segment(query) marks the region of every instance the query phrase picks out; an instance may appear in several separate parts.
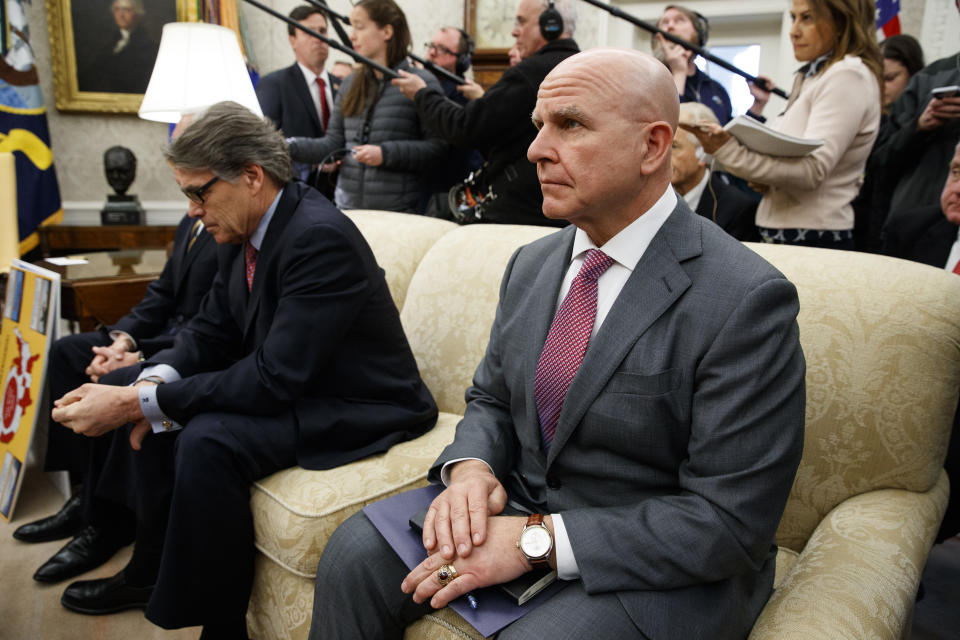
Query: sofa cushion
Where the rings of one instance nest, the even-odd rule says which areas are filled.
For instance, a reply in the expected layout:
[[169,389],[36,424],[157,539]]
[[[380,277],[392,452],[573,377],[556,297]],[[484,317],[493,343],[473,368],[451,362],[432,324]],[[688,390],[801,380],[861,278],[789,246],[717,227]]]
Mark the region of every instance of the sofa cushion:
[[911,262],[868,254],[778,245],[748,245],[784,273],[798,287],[800,338],[807,363],[805,443],[802,461],[777,534],[778,543],[800,552],[816,527],[833,508],[850,497],[878,489],[901,489],[921,493],[931,490],[941,473],[960,381],[960,278],[943,270]]
[[407,299],[401,313],[402,323],[421,372],[441,411],[462,414],[465,408],[464,393],[471,383],[474,371],[484,355],[499,296],[499,287],[507,262],[516,249],[554,231],[544,227],[505,225],[474,225],[459,228],[441,237],[421,262],[408,288]]
[[378,264],[384,269],[387,282],[397,308],[402,310],[410,281],[421,260],[438,238],[458,227],[452,222],[420,215],[370,210],[347,210],[346,214],[357,226],[375,254]]
[[258,550],[291,573],[313,579],[325,543],[336,527],[366,504],[426,484],[426,472],[445,446],[452,441],[455,427],[461,416],[442,412],[434,428],[419,438],[395,445],[388,452],[329,470],[313,471],[297,468],[283,470],[254,483],[252,488],[251,505],[254,517],[255,541]]

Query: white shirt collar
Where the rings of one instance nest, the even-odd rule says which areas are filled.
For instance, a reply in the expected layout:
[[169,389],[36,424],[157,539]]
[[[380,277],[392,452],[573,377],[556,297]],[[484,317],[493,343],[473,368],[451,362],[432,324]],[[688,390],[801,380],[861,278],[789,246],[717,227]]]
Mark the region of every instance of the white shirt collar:
[[682,196],[692,211],[696,211],[703,193],[710,178],[710,171],[709,168],[705,170],[704,175],[700,182]]
[[955,240],[948,255],[948,259],[944,268],[948,271],[952,272],[953,270],[960,261],[960,227],[958,227],[956,239]]
[[318,76],[323,78],[325,83],[329,85],[329,80],[326,69],[322,70],[320,74],[316,74],[307,67],[298,61],[296,62],[301,71],[308,86],[314,85]]
[[[612,258],[619,264],[632,271],[663,224],[675,208],[678,200],[677,195],[673,188],[669,186],[653,206],[600,247],[605,254]],[[578,227],[575,234],[571,259],[578,258],[588,250],[598,248],[585,232]]]
[[267,229],[277,208],[280,199],[283,193],[283,188],[282,188],[275,197],[268,209],[263,216],[254,232],[249,239],[250,244],[259,252]]

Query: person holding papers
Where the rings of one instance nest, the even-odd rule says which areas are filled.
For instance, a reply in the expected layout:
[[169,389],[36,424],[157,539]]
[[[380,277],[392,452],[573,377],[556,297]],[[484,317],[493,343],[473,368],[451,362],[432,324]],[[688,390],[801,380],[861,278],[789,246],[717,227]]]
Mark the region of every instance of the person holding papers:
[[825,142],[809,154],[793,157],[761,153],[748,147],[715,124],[682,125],[699,138],[706,152],[714,156],[727,171],[750,181],[764,195],[758,208],[756,219],[763,241],[840,249],[853,249],[854,214],[850,203],[859,191],[864,168],[879,129],[883,80],[881,57],[874,36],[874,15],[871,3],[864,0],[793,0],[790,12],[792,23],[790,34],[796,59],[804,64],[797,73],[786,109],[769,124],[777,132],[807,139],[821,139]]

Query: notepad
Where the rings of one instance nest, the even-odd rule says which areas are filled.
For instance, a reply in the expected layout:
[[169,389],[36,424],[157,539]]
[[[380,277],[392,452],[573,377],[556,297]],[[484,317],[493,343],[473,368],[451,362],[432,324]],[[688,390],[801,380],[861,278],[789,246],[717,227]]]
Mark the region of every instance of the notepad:
[[823,145],[825,141],[821,139],[806,139],[788,135],[777,131],[748,116],[737,116],[723,127],[742,144],[752,150],[769,155],[785,157],[797,157],[806,155]]

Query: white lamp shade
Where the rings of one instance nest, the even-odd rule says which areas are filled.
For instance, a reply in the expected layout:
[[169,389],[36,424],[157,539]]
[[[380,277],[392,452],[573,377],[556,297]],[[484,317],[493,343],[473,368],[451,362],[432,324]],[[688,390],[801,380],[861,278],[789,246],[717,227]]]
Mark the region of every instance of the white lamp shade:
[[148,86],[139,110],[139,117],[148,120],[173,123],[178,122],[183,114],[196,112],[218,102],[231,100],[246,107],[261,117],[262,113],[234,32],[226,27],[203,23],[167,23],[163,28],[158,54]]

